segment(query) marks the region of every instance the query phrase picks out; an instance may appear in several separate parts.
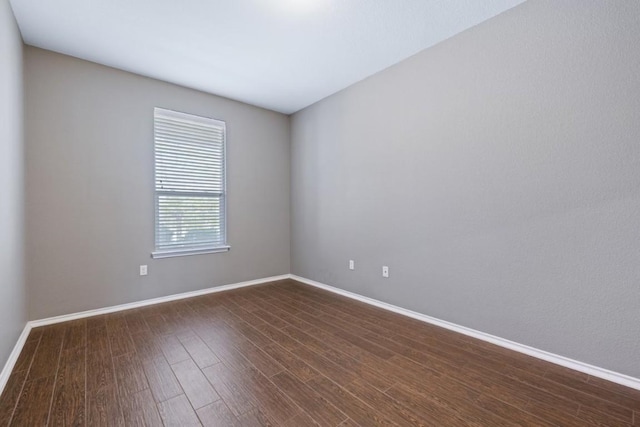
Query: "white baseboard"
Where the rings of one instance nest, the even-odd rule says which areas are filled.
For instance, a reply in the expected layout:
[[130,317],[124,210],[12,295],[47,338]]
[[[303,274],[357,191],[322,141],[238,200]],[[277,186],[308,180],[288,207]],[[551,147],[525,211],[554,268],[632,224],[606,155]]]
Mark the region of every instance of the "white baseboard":
[[194,291],[166,296],[113,306],[36,320],[28,321],[14,348],[0,374],[0,395],[1,395],[30,332],[34,328],[64,322],[89,317],[111,313],[146,306],[167,302],[220,292],[292,278],[290,274],[285,275],[275,276],[225,285]]
[[114,306],[32,321],[27,322],[24,329],[0,374],[0,393],[1,395],[23,347],[32,328],[78,319],[183,299],[286,279],[291,279],[334,293],[415,319],[444,328],[537,358],[619,384],[632,388],[640,390],[640,379],[636,378],[578,361],[472,329],[380,301],[292,274],[281,275],[210,288]]
[[12,351],[9,356],[8,360],[0,373],[0,395],[1,395],[7,383],[11,373],[14,367],[25,344],[31,329],[29,322],[27,322]]
[[632,388],[640,390],[640,379],[595,366],[512,341],[436,318],[406,309],[318,282],[294,275],[290,275],[291,279],[337,294],[412,318],[469,336],[515,351],[565,367]]
[[69,314],[31,321],[29,322],[32,328],[43,326],[89,317],[137,308],[152,305],[209,294],[231,290],[290,278],[289,274],[275,276],[209,288],[195,291],[188,292],[150,299],[108,307]]

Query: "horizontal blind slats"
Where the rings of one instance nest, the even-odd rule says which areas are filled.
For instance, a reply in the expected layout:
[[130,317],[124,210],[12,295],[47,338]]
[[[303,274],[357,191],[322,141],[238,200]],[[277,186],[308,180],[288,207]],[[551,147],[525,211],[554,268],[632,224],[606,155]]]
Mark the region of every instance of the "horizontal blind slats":
[[183,151],[197,150],[199,152],[209,152],[218,153],[223,150],[222,141],[219,142],[215,141],[210,141],[206,144],[202,144],[195,142],[190,144],[177,138],[171,139],[158,137],[156,141],[156,148],[166,148],[175,149]]
[[164,250],[220,246],[226,243],[224,214],[225,210],[225,149],[224,145],[225,127],[223,122],[160,109],[156,109],[154,117],[155,150],[156,224],[156,250]]
[[218,179],[223,176],[217,172],[213,173],[209,173],[205,170],[190,170],[172,169],[158,168],[158,174],[164,176],[171,178],[172,177],[187,177],[192,179],[195,178],[207,180]]
[[182,160],[172,160],[170,161],[158,160],[157,165],[157,170],[160,171],[164,169],[171,170],[186,171],[203,172],[207,173],[214,172],[221,175],[224,161],[213,161],[207,162],[196,160],[189,162],[187,158]]
[[211,178],[217,178],[222,176],[221,172],[217,171],[208,174],[206,170],[194,170],[188,169],[180,170],[178,165],[171,169],[165,169],[157,168],[156,172],[159,178],[160,174],[161,175],[169,177],[174,176],[187,177],[191,177],[195,180],[200,177]]
[[224,122],[218,121],[214,119],[204,118],[206,117],[191,116],[199,120],[182,120],[160,113],[156,112],[155,116],[157,123],[183,128],[191,128],[202,129],[206,131],[218,129],[224,129],[225,125]]
[[178,121],[161,117],[156,117],[155,122],[155,128],[172,129],[181,132],[187,132],[205,134],[207,135],[224,133],[224,126],[214,125],[209,126],[205,125],[194,124],[182,121]]
[[167,160],[178,161],[197,162],[201,164],[211,166],[211,162],[216,160],[221,161],[222,159],[222,152],[218,153],[191,153],[187,151],[173,150],[160,147],[156,147],[156,155],[159,160],[165,159]]
[[219,172],[208,174],[202,172],[194,173],[189,173],[192,171],[186,171],[182,172],[174,170],[157,170],[158,178],[162,177],[166,177],[167,179],[176,178],[185,178],[195,183],[198,179],[204,178],[204,180],[211,179],[219,179],[223,176]]
[[206,147],[213,146],[211,147],[221,146],[223,142],[223,138],[200,138],[196,136],[187,134],[175,134],[173,133],[169,134],[155,129],[156,140],[160,143],[173,144],[180,143],[184,143],[185,145],[199,147],[197,146]]
[[200,126],[195,126],[184,123],[172,122],[168,120],[164,119],[157,119],[155,123],[155,127],[159,129],[165,129],[168,131],[172,131],[182,133],[191,133],[205,135],[219,135],[224,133],[224,128],[216,126],[212,127]]
[[185,165],[193,164],[202,167],[214,167],[214,165],[220,167],[219,164],[222,163],[222,157],[218,157],[201,155],[192,155],[178,152],[168,153],[164,152],[161,150],[156,150],[156,156],[159,163],[187,164]]
[[192,190],[195,188],[202,188],[202,192],[219,192],[222,190],[223,182],[222,178],[216,179],[212,178],[208,179],[201,179],[196,182],[189,179],[189,177],[173,176],[160,176],[157,186],[157,190],[169,190],[173,189],[178,190],[182,189],[186,191],[187,189]]

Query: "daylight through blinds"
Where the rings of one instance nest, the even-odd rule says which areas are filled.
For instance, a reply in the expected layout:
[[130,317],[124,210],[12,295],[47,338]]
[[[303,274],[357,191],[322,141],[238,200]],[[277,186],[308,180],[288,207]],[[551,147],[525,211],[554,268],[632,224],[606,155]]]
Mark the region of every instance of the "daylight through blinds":
[[214,248],[226,245],[225,226],[225,123],[217,120],[156,108],[154,114],[155,160],[155,206],[156,220],[155,241],[156,251],[172,251]]

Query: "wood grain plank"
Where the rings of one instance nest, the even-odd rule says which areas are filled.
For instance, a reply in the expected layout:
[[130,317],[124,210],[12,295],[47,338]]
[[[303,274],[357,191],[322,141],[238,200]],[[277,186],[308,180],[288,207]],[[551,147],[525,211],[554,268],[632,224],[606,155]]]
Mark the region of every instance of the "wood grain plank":
[[[244,336],[248,340],[252,342],[259,347],[263,347],[272,343],[272,340],[270,339],[246,321],[248,319],[244,316],[240,318],[236,313],[230,312],[230,315],[224,319],[225,323]],[[257,324],[264,325],[267,323],[261,322]]]
[[14,410],[20,396],[27,375],[26,371],[14,372],[10,375],[4,390],[0,396],[0,425],[5,426],[9,424],[14,412]]
[[284,423],[281,427],[314,427],[321,426],[324,424],[319,424],[307,414],[301,412],[295,416]]
[[338,408],[350,418],[358,424],[362,426],[393,426],[398,425],[385,417],[382,413],[365,403],[343,388],[324,377],[311,379],[308,384],[318,393]]
[[368,340],[360,337],[354,334],[348,333],[343,331],[336,333],[337,336],[344,339],[352,344],[357,346],[368,352],[372,353],[374,355],[384,359],[388,359],[394,355],[394,352],[391,351]]
[[[627,387],[599,378],[589,376],[588,383],[596,386],[607,391],[617,394],[623,395],[629,398],[633,399],[637,402],[640,402],[640,390],[638,390]],[[580,373],[575,371],[571,371],[569,372],[574,373],[579,376]],[[561,379],[560,382],[564,382]]]
[[38,327],[40,328],[35,328],[31,330],[27,338],[26,342],[33,341],[39,341],[42,335],[43,329],[42,327]]
[[240,422],[234,415],[222,400],[220,400],[203,407],[197,410],[197,414],[201,422],[204,427],[230,427],[239,425]]
[[48,376],[26,381],[12,419],[11,424],[18,426],[46,426],[48,420],[55,381],[55,376]]
[[180,337],[179,340],[182,344],[198,367],[202,369],[220,362],[218,358],[201,339],[199,336],[195,335],[186,336]]
[[579,422],[583,425],[586,423],[590,425],[598,426],[619,427],[627,427],[633,424],[633,419],[631,423],[622,421],[616,417],[614,417],[609,414],[594,410],[588,407],[580,407],[580,408],[576,417]]
[[141,361],[146,362],[158,358],[166,360],[158,338],[149,331],[132,334],[132,338],[137,355]]
[[111,352],[114,357],[133,352],[135,348],[130,336],[125,318],[121,316],[119,317],[109,317],[106,322],[106,326]]
[[348,419],[346,420],[337,427],[356,427],[359,425],[350,419]]
[[289,398],[270,381],[259,371],[254,368],[247,370],[246,388],[251,391],[252,397],[256,407],[262,411],[264,415],[277,424],[281,424],[296,415],[299,411]]
[[[573,389],[557,382],[522,371],[505,367],[503,375],[497,381],[503,384],[509,384],[516,388],[522,389],[524,393],[533,393],[540,391],[555,395],[561,398],[565,396],[570,396],[570,399],[592,410],[605,413],[615,417],[624,422],[631,423],[633,415],[632,409]],[[480,365],[469,365],[477,373],[488,377],[494,374],[490,370]]]
[[191,359],[171,365],[171,366],[181,386],[195,410],[221,399],[220,397],[211,385],[203,373]]
[[184,393],[173,371],[170,366],[163,357],[161,358],[155,358],[142,362],[143,367],[149,386],[156,401],[159,403],[180,395]]
[[113,358],[114,371],[117,384],[117,388],[121,399],[126,399],[126,397],[137,393],[150,387],[149,386],[142,366],[140,361],[135,353],[127,353]]
[[370,406],[376,408],[384,414],[388,418],[396,424],[403,426],[435,426],[448,425],[455,426],[464,424],[461,422],[454,422],[458,420],[449,420],[452,422],[444,425],[438,420],[428,419],[424,419],[414,413],[387,395],[380,392],[357,379],[346,386],[347,390],[366,403]]
[[132,336],[136,334],[141,333],[151,332],[142,312],[133,310],[125,315],[125,319],[129,332]]
[[505,425],[513,425],[528,426],[532,425],[546,427],[550,427],[556,425],[553,423],[526,413],[522,411],[516,410],[511,406],[491,396],[482,395],[476,400],[476,404],[482,408],[488,413],[496,415],[503,418],[507,424]]
[[247,359],[251,364],[265,375],[265,376],[270,377],[284,370],[284,367],[279,363],[252,343],[249,340],[237,346],[237,347],[243,357]]
[[124,425],[129,426],[159,427],[163,426],[158,410],[150,390],[146,389],[130,395],[124,398],[121,396],[120,401],[123,413]]
[[288,371],[303,382],[306,382],[320,375],[318,372],[299,358],[275,343],[272,344],[263,348],[263,351],[276,361]]
[[303,383],[293,376],[286,372],[282,372],[272,377],[271,381],[277,386],[310,417],[320,425],[336,426],[346,419],[347,416],[310,387]]
[[589,423],[576,417],[577,411],[568,411],[562,406],[557,406],[552,403],[548,403],[531,400],[527,406],[527,410],[528,412],[557,425],[564,426],[582,426],[589,425]]
[[307,364],[333,381],[343,386],[348,384],[356,378],[353,373],[343,368],[320,355],[305,347],[292,349],[292,353],[301,359]]
[[[635,392],[629,391],[625,393],[620,393],[613,390],[619,390],[609,385],[609,390],[605,389],[600,386],[593,383],[583,381],[580,376],[573,377],[567,372],[560,373],[556,371],[552,373],[548,371],[544,377],[562,385],[597,398],[616,404],[635,410],[640,410],[640,389]],[[598,384],[607,386],[603,381]]]
[[220,336],[214,337],[211,335],[204,339],[209,348],[218,356],[223,363],[232,369],[237,370],[242,370],[247,369],[252,366],[252,365],[236,347],[237,343],[246,342],[245,338],[237,335],[232,341]]
[[280,330],[311,350],[320,354],[321,354],[329,349],[326,343],[308,334],[297,328],[292,326],[288,326]]
[[186,396],[183,394],[157,404],[163,422],[166,427],[193,427],[202,425],[199,419],[188,400]]
[[[110,353],[106,352],[95,352],[91,353],[87,353],[86,398],[87,404],[87,425],[94,426],[105,426],[122,425],[123,422],[119,399],[118,400],[113,362]],[[105,325],[93,328],[97,330]],[[106,328],[104,332],[106,336]]]
[[110,342],[108,337],[106,324],[102,323],[103,324],[96,324],[91,328],[87,328],[87,353],[106,353],[111,354]]
[[[335,350],[330,350],[323,353],[324,357],[332,362],[354,374],[359,378],[381,391],[385,391],[396,383],[396,379],[389,375],[383,370],[377,369],[372,366],[379,366],[384,362],[380,361],[375,361],[375,365],[371,366],[365,361],[359,361]],[[371,359],[369,359],[369,363],[371,363]]]
[[290,324],[276,316],[273,315],[261,308],[255,309],[252,313],[267,323],[277,328],[283,328],[289,326]]
[[26,342],[19,356],[13,369],[13,372],[20,372],[28,370],[35,355],[37,348],[39,344],[39,340],[32,340]]
[[[86,418],[85,408],[86,388],[86,356],[85,358],[86,348],[83,346],[75,346],[63,351],[59,368],[55,384],[55,388],[50,416],[49,425],[54,426],[81,426],[85,424]],[[82,329],[85,326],[83,322]]]
[[[441,392],[444,397],[439,394],[431,394],[432,387],[430,390],[420,393],[413,389],[399,385],[395,385],[386,392],[386,394],[422,418],[436,420],[444,425],[485,425],[509,427],[511,421],[507,422],[489,412],[482,411],[478,408],[472,411],[466,411],[469,407],[473,408],[475,396],[473,398],[463,395],[452,395],[451,393]],[[514,407],[514,412],[518,411]]]
[[285,333],[278,329],[268,324],[265,323],[253,325],[255,329],[262,333],[265,336],[282,347],[290,351],[301,347],[303,345],[301,343]]
[[169,364],[174,364],[186,360],[190,360],[190,356],[186,350],[179,341],[177,337],[173,336],[165,336],[158,341],[158,345],[159,345],[165,357]]
[[114,387],[116,386],[113,362],[110,354],[102,352],[86,353],[87,367],[87,374],[86,376],[87,390],[96,390],[107,387]]
[[68,326],[68,330],[64,340],[63,350],[72,349],[78,347],[86,347],[87,331],[87,324],[86,319],[79,319],[69,322]]
[[255,407],[252,400],[250,391],[246,387],[246,377],[242,371],[233,371],[225,365],[221,363],[204,369],[203,372],[211,384],[234,415],[239,416],[247,412]]
[[103,327],[106,328],[106,316],[91,316],[86,319],[88,332],[93,331],[91,330],[95,328],[99,328]]
[[268,420],[266,416],[259,410],[255,409],[248,412],[238,417],[237,427],[268,427],[273,426],[273,423]]
[[271,284],[213,294],[33,329],[0,398],[0,425],[133,425],[162,425],[159,409],[167,424],[248,426],[361,425],[439,425],[510,426],[514,425],[613,426],[639,425],[640,392],[561,367],[481,341],[288,280]]
[[118,396],[116,386],[110,387],[103,387],[93,390],[87,392],[87,425],[92,427],[95,426],[120,426],[124,425],[124,421]]
[[43,329],[42,335],[31,365],[28,376],[28,380],[32,380],[44,377],[55,376],[57,369],[60,355],[62,348],[63,341],[66,331],[66,326],[62,324],[51,326]]

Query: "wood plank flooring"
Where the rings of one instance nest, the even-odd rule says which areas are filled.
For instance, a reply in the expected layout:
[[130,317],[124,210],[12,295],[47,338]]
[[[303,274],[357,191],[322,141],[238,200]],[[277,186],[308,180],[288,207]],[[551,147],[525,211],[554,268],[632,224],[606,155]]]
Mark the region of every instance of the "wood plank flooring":
[[578,426],[640,426],[640,391],[629,389],[455,333],[291,281],[278,282],[33,329],[0,400],[0,425],[22,426],[292,426]]

